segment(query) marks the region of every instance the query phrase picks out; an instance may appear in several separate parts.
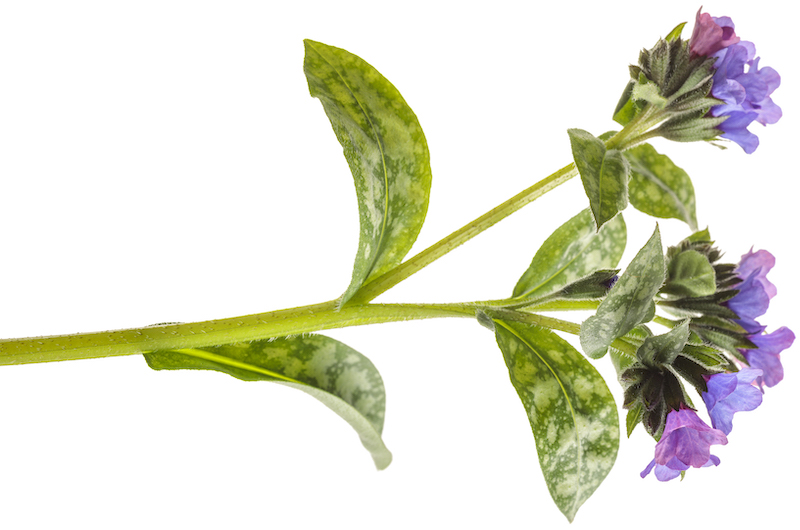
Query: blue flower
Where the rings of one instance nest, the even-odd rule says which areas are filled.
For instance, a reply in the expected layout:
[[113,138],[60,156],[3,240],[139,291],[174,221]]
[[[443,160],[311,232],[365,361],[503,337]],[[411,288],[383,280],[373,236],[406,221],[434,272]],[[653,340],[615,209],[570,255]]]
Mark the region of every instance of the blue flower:
[[763,375],[756,381],[771,388],[783,379],[783,370],[780,360],[780,353],[791,346],[795,338],[794,332],[784,326],[769,334],[762,333],[767,328],[754,319],[766,313],[770,301],[777,293],[776,287],[766,278],[767,274],[775,264],[775,257],[765,250],[751,251],[743,255],[735,272],[743,281],[735,287],[740,291],[726,304],[739,318],[734,320],[748,333],[748,338],[757,348],[739,350],[751,367],[762,371]]
[[655,469],[656,478],[661,481],[671,480],[690,467],[700,468],[719,464],[719,459],[715,456],[710,454],[710,446],[718,444],[723,445],[727,444],[727,436],[721,431],[710,427],[699,418],[694,410],[682,406],[680,410],[671,410],[667,416],[666,424],[662,435],[655,448],[655,457],[639,475],[643,478]]
[[791,346],[795,338],[794,333],[786,327],[782,327],[769,334],[762,334],[749,337],[752,342],[756,345],[758,349],[740,350],[752,368],[756,368],[763,372],[763,377],[758,378],[758,383],[772,388],[783,379],[784,372],[780,359],[780,353]]
[[727,116],[727,119],[717,127],[723,131],[722,137],[729,139],[740,145],[750,155],[759,145],[758,137],[746,129],[754,121],[765,125],[777,123],[783,114],[780,107],[773,102],[770,96],[780,85],[781,80],[777,71],[769,67],[759,68],[759,58],[755,56],[755,45],[751,42],[743,41],[727,47],[716,53],[717,60],[711,95],[724,103],[711,108],[711,115],[716,117]]
[[762,403],[762,391],[752,383],[764,373],[759,369],[747,368],[735,373],[723,373],[711,375],[707,380],[707,392],[702,392],[702,398],[705,403],[712,421],[712,426],[727,435],[732,431],[732,420],[734,413],[741,411],[752,411]]

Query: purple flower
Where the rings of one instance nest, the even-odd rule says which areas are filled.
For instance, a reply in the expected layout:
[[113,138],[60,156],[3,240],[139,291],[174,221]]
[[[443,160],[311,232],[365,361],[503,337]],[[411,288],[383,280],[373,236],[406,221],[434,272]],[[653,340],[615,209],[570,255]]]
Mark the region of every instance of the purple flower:
[[763,125],[777,123],[783,113],[770,97],[780,84],[780,75],[772,68],[759,68],[759,59],[756,55],[755,45],[751,42],[743,41],[735,34],[735,27],[730,17],[712,17],[708,14],[697,12],[695,26],[688,45],[692,56],[716,57],[715,70],[711,95],[723,103],[710,109],[711,117],[727,117],[717,128],[722,131],[722,137],[737,143],[749,154],[753,153],[759,144],[758,137],[746,128],[755,120]]
[[793,343],[795,336],[790,329],[783,327],[769,334],[762,334],[767,327],[754,320],[766,312],[770,301],[777,293],[776,287],[765,277],[775,264],[775,258],[766,249],[755,252],[751,250],[743,256],[734,272],[743,280],[736,288],[740,291],[726,304],[739,318],[734,320],[748,333],[748,339],[756,345],[757,349],[740,350],[750,366],[763,372],[756,382],[760,385],[773,386],[783,379],[783,370],[780,360],[780,353]]
[[752,249],[749,252],[741,257],[740,262],[735,271],[738,276],[742,278],[749,276],[752,272],[759,272],[756,276],[755,281],[762,285],[769,298],[773,298],[777,293],[777,289],[772,283],[767,280],[766,275],[775,266],[775,257],[765,250],[760,250],[754,253]]
[[758,382],[772,388],[783,379],[783,369],[780,360],[780,353],[791,346],[795,338],[794,333],[786,327],[782,327],[769,334],[761,334],[749,337],[758,349],[740,350],[752,368],[756,368],[763,372],[763,377],[759,378]]
[[[657,464],[655,460],[652,460],[645,469],[639,474],[643,478],[646,476],[654,469],[656,478],[660,481],[668,481],[680,476],[681,472],[689,469],[691,466],[682,464],[677,458],[675,458],[667,465],[663,465]],[[714,455],[710,455],[709,461],[701,467],[719,466],[720,459]]]
[[712,421],[712,426],[727,435],[732,431],[732,418],[735,413],[741,411],[752,411],[762,403],[762,391],[752,383],[764,373],[760,369],[746,368],[734,373],[723,373],[711,375],[707,381],[708,392],[701,393]]
[[644,478],[651,470],[656,469],[656,476],[660,481],[670,480],[691,467],[699,468],[719,464],[719,459],[715,456],[710,454],[710,446],[716,444],[727,445],[727,437],[722,431],[709,427],[699,418],[694,410],[682,406],[680,410],[672,410],[668,413],[664,431],[655,448],[655,458],[640,475]]
[[755,151],[759,143],[758,137],[746,129],[754,120],[764,125],[777,123],[782,115],[781,109],[772,100],[770,96],[780,85],[780,75],[771,67],[759,68],[759,58],[755,56],[755,48],[754,43],[743,41],[720,50],[715,55],[717,59],[711,95],[724,103],[711,108],[711,115],[716,117],[725,116],[729,117],[717,127],[725,133],[721,136],[737,143],[749,154]]
[[735,35],[734,26],[729,17],[721,17],[715,18],[706,13],[701,13],[702,8],[697,11],[695,25],[689,43],[691,54],[697,56],[709,56],[733,44],[738,43],[740,39]]
[[750,334],[759,334],[767,328],[759,323],[754,319],[766,313],[770,301],[777,293],[776,287],[766,278],[767,274],[775,265],[775,257],[765,250],[760,250],[754,253],[752,249],[742,257],[734,273],[743,281],[735,287],[740,291],[726,304],[739,317],[735,321],[740,325]]

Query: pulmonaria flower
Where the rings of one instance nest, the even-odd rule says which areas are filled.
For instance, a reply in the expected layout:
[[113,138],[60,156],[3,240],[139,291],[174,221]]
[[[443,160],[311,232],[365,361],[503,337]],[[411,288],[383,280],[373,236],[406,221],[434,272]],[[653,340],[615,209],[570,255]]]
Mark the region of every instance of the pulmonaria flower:
[[746,128],[754,121],[765,125],[777,123],[783,112],[771,99],[771,95],[780,86],[780,75],[771,67],[760,68],[755,46],[752,42],[742,41],[735,34],[734,24],[729,17],[714,17],[698,11],[694,30],[689,45],[692,56],[716,57],[711,95],[724,103],[711,108],[710,116],[727,118],[716,127],[723,132],[721,136],[738,144],[750,155],[759,145],[758,137]]
[[759,369],[747,368],[735,373],[725,373],[715,374],[707,377],[707,392],[702,393],[702,398],[706,405],[711,419],[713,428],[720,430],[725,434],[730,434],[732,427],[732,420],[734,413],[742,411],[752,411],[762,403],[762,392],[753,383],[764,373]]
[[735,320],[748,334],[748,339],[758,348],[740,350],[750,366],[762,371],[763,375],[758,379],[758,383],[771,387],[775,385],[783,379],[783,370],[780,360],[780,353],[793,343],[795,336],[790,329],[783,327],[769,334],[762,333],[767,328],[754,319],[766,313],[770,301],[777,293],[777,288],[765,277],[775,263],[775,257],[765,250],[754,252],[752,250],[743,255],[735,272],[743,281],[735,287],[740,291],[726,304],[739,318]]
[[699,468],[719,464],[719,458],[710,454],[710,445],[727,445],[727,437],[722,431],[708,426],[699,418],[694,410],[682,406],[680,410],[673,410],[668,414],[665,428],[660,440],[656,444],[655,457],[640,475],[644,479],[654,468],[656,477],[660,481],[671,480],[690,467]]
[[780,361],[780,353],[791,346],[795,338],[794,333],[788,328],[782,327],[773,332],[750,337],[751,342],[756,345],[758,349],[740,350],[752,368],[756,368],[763,372],[763,377],[758,378],[758,383],[772,388],[783,379],[784,374],[782,365]]
[[700,8],[696,15],[696,20],[692,35],[689,42],[690,49],[692,56],[710,56],[726,47],[739,42],[740,38],[735,35],[735,30],[734,25],[729,17],[722,17],[714,18],[706,13],[702,13]]

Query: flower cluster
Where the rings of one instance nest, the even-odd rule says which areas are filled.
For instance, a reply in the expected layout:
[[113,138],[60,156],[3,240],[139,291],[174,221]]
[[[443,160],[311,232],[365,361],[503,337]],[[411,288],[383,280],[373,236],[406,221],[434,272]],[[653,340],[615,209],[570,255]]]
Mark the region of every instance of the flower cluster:
[[735,27],[730,17],[713,17],[698,10],[695,26],[689,45],[692,56],[704,56],[716,58],[711,95],[724,103],[711,107],[710,116],[727,118],[716,127],[723,132],[721,136],[738,144],[749,154],[755,151],[759,143],[758,137],[746,128],[754,121],[765,125],[776,123],[782,116],[781,108],[772,101],[771,96],[780,84],[780,75],[770,67],[759,68],[759,59],[756,55],[755,45],[751,42],[741,40],[735,33]]
[[[719,464],[719,459],[710,453],[710,445],[727,443],[727,435],[731,433],[733,415],[737,412],[753,410],[762,404],[762,386],[772,387],[783,379],[783,371],[780,361],[780,353],[791,345],[795,338],[792,331],[784,326],[769,334],[763,332],[767,328],[755,320],[766,313],[770,301],[777,293],[777,288],[765,277],[775,263],[775,258],[765,250],[750,251],[743,256],[733,270],[735,277],[734,290],[727,289],[730,279],[721,280],[724,287],[721,306],[731,311],[730,321],[740,328],[748,343],[748,348],[738,348],[738,363],[743,366],[739,371],[705,374],[706,389],[701,394],[712,422],[711,427],[704,423],[693,410],[683,405],[677,410],[671,410],[667,416],[664,431],[656,446],[655,457],[641,474],[644,478],[654,469],[656,478],[661,481],[671,480],[691,467],[706,467]],[[730,342],[723,340],[721,348]],[[724,272],[725,266],[717,269]],[[731,297],[726,292],[734,293]]]

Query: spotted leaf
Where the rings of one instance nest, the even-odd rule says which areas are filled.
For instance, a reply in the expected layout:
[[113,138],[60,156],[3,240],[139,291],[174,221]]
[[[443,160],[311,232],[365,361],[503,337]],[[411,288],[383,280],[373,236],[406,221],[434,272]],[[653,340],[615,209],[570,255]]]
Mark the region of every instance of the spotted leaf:
[[607,352],[608,348],[614,340],[623,336],[640,324],[653,318],[655,309],[654,298],[665,281],[666,269],[659,230],[657,226],[654,234],[633,259],[626,270],[599,306],[595,315],[591,316],[581,325],[580,336],[581,345],[587,355],[593,358],[600,358]]
[[629,201],[635,208],[649,215],[660,218],[673,218],[681,220],[688,224],[692,230],[697,230],[696,203],[694,190],[691,180],[686,172],[671,161],[667,156],[660,154],[649,144],[644,144],[624,152],[624,156],[630,164],[631,174],[629,185]]
[[515,287],[513,294],[514,298],[538,298],[554,293],[563,287],[582,278],[599,269],[613,269],[618,263],[626,246],[626,225],[621,215],[616,217],[597,231],[591,212],[588,208],[577,215],[558,228],[542,245],[536,253],[529,267],[522,276]]
[[351,282],[341,300],[343,305],[366,283],[398,265],[413,245],[424,221],[427,209],[431,182],[429,152],[425,137],[416,116],[394,86],[376,70],[362,59],[344,50],[306,39],[304,68],[311,96],[319,98],[341,145],[354,178],[359,207],[360,237]]
[[580,175],[598,229],[627,207],[628,199],[628,181],[630,173],[630,167],[627,160],[620,151],[612,149],[607,150],[603,141],[595,137],[586,131],[578,129],[568,129],[574,161]]
[[511,380],[527,412],[534,436],[541,468],[550,493],[557,506],[571,522],[581,505],[589,498],[611,470],[617,455],[619,440],[619,421],[614,400],[604,380],[591,364],[567,342],[548,330],[515,322],[496,321],[496,337],[509,371]]
[[345,420],[356,430],[365,448],[369,450],[378,469],[386,468],[393,458],[381,439],[385,409],[385,390],[380,374],[369,359],[341,342],[321,335],[262,340],[195,349],[186,349],[148,352],[143,355],[149,366],[155,370],[195,369],[219,371],[245,381],[272,381],[306,392],[323,403]]

